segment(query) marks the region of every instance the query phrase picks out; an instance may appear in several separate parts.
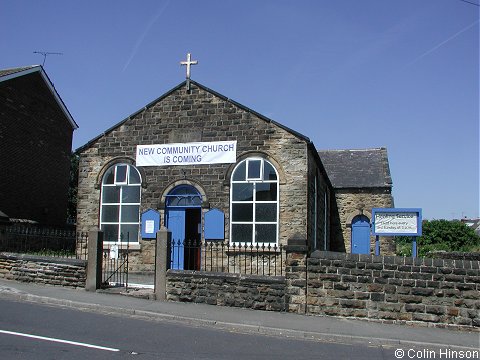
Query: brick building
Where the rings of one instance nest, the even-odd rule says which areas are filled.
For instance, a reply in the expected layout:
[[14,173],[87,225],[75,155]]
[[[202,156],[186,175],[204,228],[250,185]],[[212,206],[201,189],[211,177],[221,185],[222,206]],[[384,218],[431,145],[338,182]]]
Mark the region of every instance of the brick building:
[[71,151],[73,131],[78,127],[41,65],[0,70],[0,165],[2,172],[0,179],[0,210],[10,218],[25,219],[48,225],[62,225],[66,224]]
[[[343,219],[339,218],[337,201],[341,201],[314,145],[308,138],[192,80],[187,80],[95,138],[76,151],[80,154],[78,193],[77,222],[78,230],[85,231],[97,226],[104,230],[107,242],[129,243],[132,251],[130,263],[135,270],[149,270],[153,264],[154,242],[144,236],[152,230],[146,221],[140,229],[140,215],[151,208],[159,213],[160,223],[171,229],[173,238],[207,240],[224,240],[231,243],[266,244],[274,245],[285,244],[292,236],[300,236],[308,239],[312,249],[347,249],[350,241],[341,230],[334,229]],[[363,201],[364,207],[392,205],[391,191],[385,191],[382,195],[387,201]]]

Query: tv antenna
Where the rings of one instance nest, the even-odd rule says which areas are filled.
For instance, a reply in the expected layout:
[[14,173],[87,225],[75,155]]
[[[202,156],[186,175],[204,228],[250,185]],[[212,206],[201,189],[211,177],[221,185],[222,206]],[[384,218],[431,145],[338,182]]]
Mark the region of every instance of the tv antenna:
[[44,67],[45,62],[48,55],[63,55],[63,53],[57,52],[49,52],[39,51],[35,51],[32,53],[39,54],[40,54],[44,56],[44,58],[42,66]]

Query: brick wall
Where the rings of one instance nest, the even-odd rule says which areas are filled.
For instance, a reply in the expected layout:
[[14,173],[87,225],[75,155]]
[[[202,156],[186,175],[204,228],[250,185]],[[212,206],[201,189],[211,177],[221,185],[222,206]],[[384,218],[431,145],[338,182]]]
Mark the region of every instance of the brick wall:
[[167,273],[167,300],[174,301],[204,303],[214,305],[238,307],[248,308],[262,310],[283,311],[285,306],[285,281],[284,277],[280,277],[218,273],[170,270]]
[[67,215],[67,198],[69,183],[70,159],[73,129],[42,79],[40,73],[33,73],[28,75],[0,83],[0,166],[2,173],[0,180],[0,210],[12,218],[30,219],[47,225],[65,225]]
[[0,253],[0,278],[11,280],[69,287],[78,288],[84,288],[86,279],[86,261],[82,260],[43,257],[37,256],[16,254],[4,253]]
[[307,261],[307,273],[297,270],[297,276],[301,278],[306,275],[306,311],[310,314],[317,314],[365,318],[396,322],[421,322],[436,326],[459,326],[480,327],[480,278],[479,261],[434,259],[387,256],[358,255],[326,252],[315,252]]

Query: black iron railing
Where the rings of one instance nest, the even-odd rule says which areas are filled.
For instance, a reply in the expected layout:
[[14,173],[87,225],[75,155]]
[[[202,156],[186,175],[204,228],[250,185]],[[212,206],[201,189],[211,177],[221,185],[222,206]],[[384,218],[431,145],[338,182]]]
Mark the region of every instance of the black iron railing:
[[[0,227],[0,251],[54,257],[85,259],[87,258],[87,251],[86,246],[88,237],[88,233],[78,233],[73,229],[44,227],[20,224],[8,225]],[[80,245],[85,243],[85,246]]]
[[282,245],[270,244],[232,244],[222,241],[173,240],[172,238],[169,249],[170,259],[170,269],[190,270],[233,273],[239,273],[255,275],[276,276],[282,276],[284,271],[284,265],[285,255]]
[[129,255],[129,242],[124,243],[112,244],[104,244],[103,252],[102,271],[102,283],[104,287],[117,286],[128,288],[128,277]]

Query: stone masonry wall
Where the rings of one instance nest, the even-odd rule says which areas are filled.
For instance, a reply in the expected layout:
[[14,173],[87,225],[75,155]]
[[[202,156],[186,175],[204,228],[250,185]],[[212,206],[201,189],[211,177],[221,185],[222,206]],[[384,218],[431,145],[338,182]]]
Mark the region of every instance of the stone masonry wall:
[[[315,252],[307,261],[307,313],[316,314],[375,319],[385,321],[411,323],[420,322],[435,326],[464,326],[480,328],[480,261],[455,260],[362,255],[325,252]],[[300,278],[306,274],[296,274]]]
[[78,288],[84,288],[86,280],[86,261],[82,260],[55,258],[27,255],[7,253],[0,253],[0,278],[11,280],[69,287]]
[[285,276],[265,276],[174,270],[167,270],[166,299],[172,301],[204,303],[213,305],[230,306],[305,314],[361,318],[377,321],[407,324],[420,324],[437,327],[449,327],[480,331],[480,261],[454,260],[364,255],[316,251],[307,258],[307,241],[299,236],[289,240],[285,250],[287,254]]
[[[102,173],[111,165],[121,162],[135,163],[136,145],[237,140],[237,161],[253,156],[261,156],[272,162],[280,174],[279,225],[279,243],[285,244],[288,238],[297,232],[307,234],[307,202],[308,161],[306,141],[274,123],[262,118],[257,114],[239,106],[231,101],[192,83],[192,89],[189,93],[184,87],[177,88],[157,101],[150,104],[86,146],[80,151],[77,218],[77,230],[86,232],[99,225],[100,184]],[[174,185],[187,184],[195,186],[204,196],[202,215],[209,209],[218,208],[225,213],[225,238],[229,239],[230,205],[230,175],[235,164],[215,164],[209,165],[139,167],[142,177],[140,213],[150,208],[159,210],[164,225],[164,205],[162,199]],[[131,257],[130,269],[140,271],[153,270],[152,247],[140,240]]]
[[[371,213],[373,208],[390,208],[394,206],[393,197],[389,189],[385,188],[380,189],[363,189],[359,190],[339,189],[335,189],[335,194],[338,217],[334,219],[332,226],[334,231],[332,251],[346,252],[351,253],[351,222],[354,216],[363,214],[371,220]],[[395,243],[393,237],[380,237],[380,254],[387,255],[395,255]],[[375,253],[375,237],[371,235],[370,243],[371,253]]]
[[329,200],[330,192],[326,175],[324,175],[320,169],[312,152],[309,152],[308,208],[307,227],[308,231],[306,235],[308,239],[311,239],[310,245],[312,249],[320,249],[322,250],[329,249],[331,232],[330,227],[331,218],[330,217],[332,210],[329,205]]
[[168,270],[167,275],[167,300],[174,301],[204,303],[214,305],[249,308],[253,309],[275,311],[283,311],[285,307],[285,278],[280,276],[267,276],[234,274],[201,272],[172,270]]

